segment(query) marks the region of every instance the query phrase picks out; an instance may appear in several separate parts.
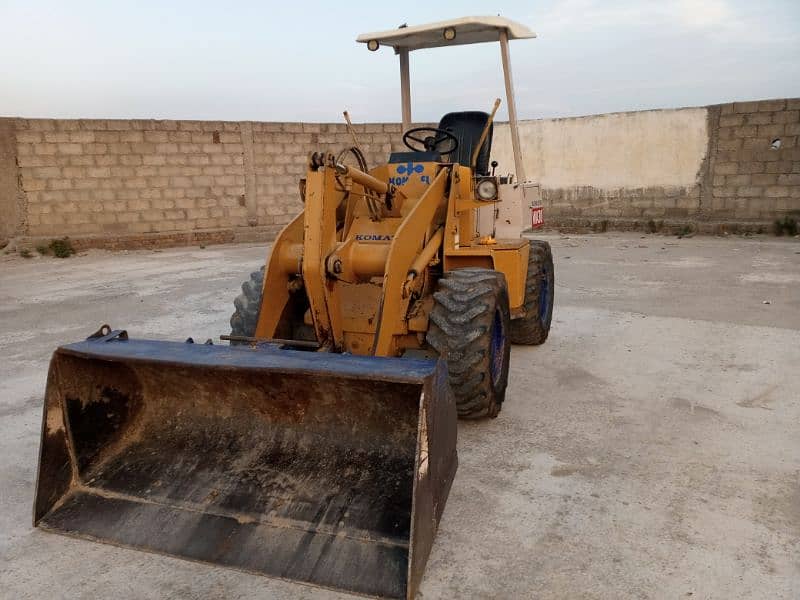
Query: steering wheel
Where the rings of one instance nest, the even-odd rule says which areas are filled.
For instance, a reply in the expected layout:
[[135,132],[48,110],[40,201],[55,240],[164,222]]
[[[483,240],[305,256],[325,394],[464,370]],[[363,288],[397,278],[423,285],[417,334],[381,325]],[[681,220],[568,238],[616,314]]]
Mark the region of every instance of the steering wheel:
[[[442,154],[449,154],[455,151],[458,147],[458,139],[451,133],[445,130],[431,127],[420,127],[410,129],[403,134],[403,143],[409,148],[414,151],[421,151],[432,152],[437,150]],[[447,149],[438,148],[439,144],[443,142],[451,142]],[[411,141],[415,142],[422,145],[422,150],[419,146],[412,145]],[[423,137],[420,134],[428,134]]]

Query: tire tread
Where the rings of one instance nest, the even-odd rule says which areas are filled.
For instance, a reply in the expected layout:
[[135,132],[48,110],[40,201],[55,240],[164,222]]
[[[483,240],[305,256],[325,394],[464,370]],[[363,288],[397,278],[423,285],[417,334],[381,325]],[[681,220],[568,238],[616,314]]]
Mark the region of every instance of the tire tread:
[[434,294],[434,307],[430,315],[430,325],[426,340],[447,361],[450,387],[455,397],[458,413],[461,418],[497,417],[504,398],[508,372],[508,342],[504,350],[506,354],[500,380],[493,385],[490,375],[490,361],[491,334],[496,307],[499,303],[504,309],[506,331],[509,331],[508,314],[508,298],[505,278],[502,273],[490,269],[469,268],[446,273],[438,282],[438,289]]

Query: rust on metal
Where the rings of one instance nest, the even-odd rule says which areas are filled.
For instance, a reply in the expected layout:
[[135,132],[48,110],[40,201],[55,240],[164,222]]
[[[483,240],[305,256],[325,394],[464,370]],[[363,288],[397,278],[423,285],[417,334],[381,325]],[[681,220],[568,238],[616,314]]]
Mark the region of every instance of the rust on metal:
[[249,336],[227,335],[220,335],[220,339],[224,341],[230,341],[257,344],[274,344],[292,347],[300,347],[312,349],[320,348],[320,344],[316,341],[298,340],[293,340],[277,338],[261,338]]
[[207,345],[109,338],[110,328],[102,337],[61,347],[52,356],[46,393],[33,522],[43,529],[377,597],[411,598],[418,587],[456,467],[456,417],[441,361],[348,356],[269,347]]

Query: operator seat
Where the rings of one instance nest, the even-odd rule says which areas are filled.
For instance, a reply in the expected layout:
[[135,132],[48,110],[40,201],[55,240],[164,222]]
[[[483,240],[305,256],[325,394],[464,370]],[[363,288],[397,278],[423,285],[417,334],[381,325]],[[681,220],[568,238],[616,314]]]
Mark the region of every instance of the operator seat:
[[[439,123],[438,128],[448,131],[458,139],[458,148],[447,156],[449,161],[469,167],[474,150],[489,119],[490,114],[480,111],[464,111],[462,112],[454,112],[444,115]],[[476,175],[489,175],[489,163],[493,130],[493,124],[489,129],[485,140],[478,154],[476,165]],[[445,141],[441,146],[446,147],[449,143]]]

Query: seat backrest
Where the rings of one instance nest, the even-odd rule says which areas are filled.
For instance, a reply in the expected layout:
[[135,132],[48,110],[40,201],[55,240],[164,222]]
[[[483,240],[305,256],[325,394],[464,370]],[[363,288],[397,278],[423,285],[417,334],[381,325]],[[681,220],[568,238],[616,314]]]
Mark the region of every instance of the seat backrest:
[[[481,111],[464,111],[449,113],[443,116],[438,127],[449,132],[457,138],[459,143],[458,148],[448,156],[449,160],[469,167],[474,150],[489,119],[489,114]],[[493,124],[489,130],[477,158],[476,165],[476,174],[483,175],[489,175],[489,162],[493,129]],[[445,147],[450,144],[445,141],[441,145]]]
[[389,158],[389,163],[427,162],[441,162],[441,157],[438,152],[404,151],[398,152],[391,152]]

